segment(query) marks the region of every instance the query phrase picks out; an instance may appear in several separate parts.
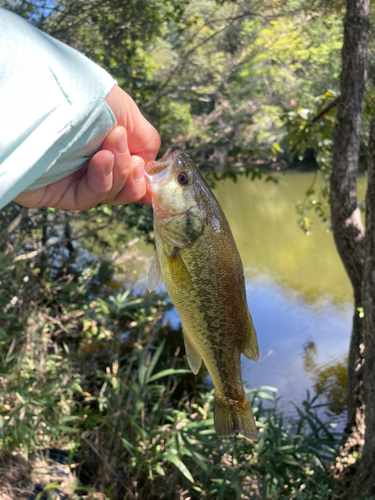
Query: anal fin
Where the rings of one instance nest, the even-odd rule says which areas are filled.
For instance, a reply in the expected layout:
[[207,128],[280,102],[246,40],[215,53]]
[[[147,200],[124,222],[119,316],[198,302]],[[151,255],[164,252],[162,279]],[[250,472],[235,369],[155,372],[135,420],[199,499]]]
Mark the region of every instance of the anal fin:
[[189,366],[192,371],[195,375],[197,374],[201,366],[202,362],[202,357],[198,351],[193,345],[188,336],[184,333],[184,340],[187,358]]

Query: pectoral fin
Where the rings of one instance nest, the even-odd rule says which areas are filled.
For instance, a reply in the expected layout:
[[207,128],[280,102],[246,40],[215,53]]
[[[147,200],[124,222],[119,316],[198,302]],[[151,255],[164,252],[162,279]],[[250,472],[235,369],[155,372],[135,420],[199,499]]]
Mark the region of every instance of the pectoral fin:
[[151,292],[163,284],[163,280],[161,272],[161,269],[159,261],[157,254],[155,254],[148,273],[148,288],[150,292]]
[[201,366],[202,362],[202,357],[198,351],[193,345],[188,336],[184,332],[184,340],[187,358],[189,365],[190,368],[195,375],[197,374]]
[[259,350],[256,333],[254,325],[250,315],[250,323],[246,337],[244,346],[242,352],[249,360],[253,361],[257,361],[259,357]]

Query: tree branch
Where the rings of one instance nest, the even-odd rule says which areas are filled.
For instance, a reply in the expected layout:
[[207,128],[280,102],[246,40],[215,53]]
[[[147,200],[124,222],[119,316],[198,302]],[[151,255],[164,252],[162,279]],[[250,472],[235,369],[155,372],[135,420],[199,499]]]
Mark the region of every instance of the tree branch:
[[338,96],[335,100],[331,101],[329,105],[328,105],[320,112],[310,121],[311,124],[317,122],[324,116],[332,109],[337,106],[340,100],[340,96]]
[[36,250],[15,257],[14,261],[28,260],[33,258],[52,247],[65,245],[66,243],[74,241],[85,237],[91,234],[100,230],[108,227],[112,221],[112,220],[106,224],[92,229],[71,238],[63,238],[53,243],[46,245],[42,246]]
[[27,214],[28,212],[28,208],[26,207],[21,207],[21,208],[17,216],[13,220],[5,229],[1,231],[0,236],[0,250],[7,241],[9,236],[19,225]]
[[141,106],[143,109],[147,109],[157,102],[162,97],[166,96],[172,90],[168,87],[172,79],[178,71],[181,72],[184,68],[188,61],[190,56],[199,48],[230,27],[237,21],[244,18],[257,16],[268,20],[268,16],[263,16],[262,14],[254,12],[247,11],[239,15],[230,17],[224,20],[224,24],[221,26],[213,33],[199,42],[186,52],[182,54],[174,68],[170,71],[155,97]]

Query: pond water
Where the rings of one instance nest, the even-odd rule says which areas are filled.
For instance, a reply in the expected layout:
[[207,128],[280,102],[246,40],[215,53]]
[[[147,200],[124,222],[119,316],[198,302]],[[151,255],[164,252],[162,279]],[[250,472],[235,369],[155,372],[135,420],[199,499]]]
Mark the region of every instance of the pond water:
[[[290,401],[299,404],[306,396],[306,391],[319,387],[319,383],[334,385],[331,401],[335,402],[344,391],[346,360],[349,347],[352,312],[352,293],[350,284],[335,248],[332,233],[327,231],[328,226],[313,218],[313,226],[310,235],[305,235],[298,225],[298,218],[295,207],[298,200],[303,199],[305,191],[311,185],[314,173],[291,173],[280,175],[278,184],[266,183],[262,180],[251,181],[243,178],[236,183],[226,181],[218,184],[215,193],[227,217],[243,261],[246,281],[248,303],[258,335],[261,359],[255,363],[242,357],[243,377],[249,388],[267,385],[278,389],[279,404],[287,414],[294,413]],[[167,315],[166,320],[176,327],[180,324],[176,311],[172,310]],[[359,199],[363,199],[365,179],[359,180]],[[137,286],[145,285],[145,274]]]
[[[305,398],[307,389],[311,390],[320,382],[346,386],[345,371],[350,339],[353,303],[351,286],[335,248],[332,233],[327,231],[328,227],[313,217],[313,228],[309,235],[305,235],[297,224],[296,202],[302,199],[307,188],[311,185],[314,173],[292,173],[280,176],[278,185],[258,181],[248,182],[242,181],[236,185],[222,184],[217,187],[215,193],[228,218],[244,264],[248,302],[257,331],[260,348],[260,360],[255,364],[243,358],[243,377],[250,387],[269,385],[277,388],[281,406],[288,412],[288,401],[298,404]],[[365,178],[358,181],[359,200],[363,198],[365,187]],[[332,401],[341,388],[333,387]]]

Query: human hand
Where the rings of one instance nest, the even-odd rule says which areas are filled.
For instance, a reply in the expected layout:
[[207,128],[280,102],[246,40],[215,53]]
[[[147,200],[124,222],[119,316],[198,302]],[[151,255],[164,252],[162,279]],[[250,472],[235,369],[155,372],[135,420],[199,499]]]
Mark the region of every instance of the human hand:
[[87,210],[101,203],[112,205],[123,205],[137,201],[141,201],[147,204],[151,204],[150,194],[146,194],[146,182],[144,174],[144,163],[155,159],[160,146],[160,139],[156,129],[142,116],[133,99],[116,85],[107,96],[106,101],[114,113],[118,126],[111,130],[103,142],[100,151],[95,154],[86,166],[70,175],[50,185],[28,192],[21,193],[13,200],[22,205],[29,207],[45,206],[69,210]]

